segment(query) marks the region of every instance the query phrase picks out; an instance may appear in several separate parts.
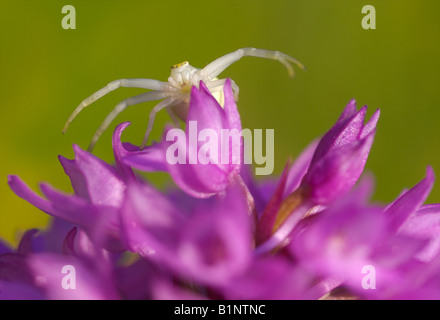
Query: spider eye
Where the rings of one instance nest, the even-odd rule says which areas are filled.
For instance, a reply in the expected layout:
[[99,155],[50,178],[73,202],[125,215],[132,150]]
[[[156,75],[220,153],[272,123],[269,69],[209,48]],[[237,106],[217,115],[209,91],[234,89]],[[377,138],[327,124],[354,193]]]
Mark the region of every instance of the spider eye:
[[174,65],[170,68],[173,69],[179,68],[185,66],[186,66],[190,63],[188,61],[184,61],[182,62]]

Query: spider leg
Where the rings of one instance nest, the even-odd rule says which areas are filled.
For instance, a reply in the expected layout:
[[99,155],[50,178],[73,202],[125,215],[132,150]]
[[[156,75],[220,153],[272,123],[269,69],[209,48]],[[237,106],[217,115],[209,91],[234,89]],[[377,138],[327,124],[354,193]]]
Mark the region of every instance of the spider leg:
[[283,64],[287,69],[290,76],[294,76],[294,70],[291,64],[295,64],[301,69],[305,70],[305,66],[300,62],[294,58],[290,56],[279,51],[275,51],[263,49],[249,48],[242,48],[235,51],[225,55],[217,59],[210,63],[201,70],[202,80],[205,78],[212,79],[216,77],[221,73],[228,67],[242,58],[248,56],[257,57],[276,60]]
[[171,97],[169,97],[158,104],[152,109],[149,116],[149,120],[146,132],[144,136],[144,138],[140,148],[141,150],[144,149],[148,141],[149,136],[152,130],[156,114],[161,110],[170,106],[178,99]]
[[160,91],[150,91],[124,100],[117,104],[115,108],[109,113],[95,133],[89,145],[88,150],[90,152],[92,151],[97,141],[102,134],[109,126],[116,116],[124,110],[129,106],[145,102],[166,98],[169,94],[168,92]]
[[231,82],[231,87],[233,91],[234,95],[235,102],[236,101],[238,101],[239,93],[239,88],[237,84],[231,79],[230,78]]
[[171,105],[168,105],[166,108],[173,122],[173,123],[176,127],[179,126],[179,119],[175,112],[173,110]]
[[152,79],[120,79],[111,82],[106,86],[93,94],[81,102],[78,106],[69,117],[65,124],[62,132],[65,133],[67,130],[70,124],[83,109],[95,101],[99,99],[103,96],[121,87],[130,87],[143,88],[153,90],[165,90],[167,87],[167,83]]

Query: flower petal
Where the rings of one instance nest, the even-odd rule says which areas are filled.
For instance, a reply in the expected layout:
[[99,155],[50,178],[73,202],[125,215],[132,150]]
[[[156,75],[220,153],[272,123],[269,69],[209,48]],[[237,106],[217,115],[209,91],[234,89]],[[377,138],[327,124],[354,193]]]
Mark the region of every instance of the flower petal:
[[430,261],[440,254],[440,204],[435,204],[431,205],[426,205],[419,208],[415,214],[410,215],[400,228],[399,233],[419,239],[429,240],[428,243],[422,251],[418,253],[416,257],[422,261],[428,262]]
[[393,204],[387,208],[385,214],[389,216],[391,220],[390,224],[390,228],[397,231],[411,214],[416,212],[419,207],[421,206],[428,196],[432,188],[435,179],[433,170],[429,166],[426,171],[426,177],[411,189],[406,192],[393,202]]
[[119,206],[123,197],[125,186],[115,169],[100,159],[89,153],[74,145],[75,156],[75,160],[68,160],[60,155],[59,159],[66,173],[71,179],[73,189],[77,195],[95,204],[102,205]]
[[8,183],[10,187],[14,192],[18,196],[22,198],[41,210],[48,214],[53,215],[54,209],[51,203],[47,200],[41,197],[34,192],[17,176],[13,175],[8,175]]
[[121,138],[122,132],[132,123],[128,122],[125,122],[118,125],[115,129],[112,138],[112,144],[116,165],[116,167],[121,175],[125,180],[130,179],[134,179],[135,177],[132,169],[128,166],[122,161],[124,157],[126,157],[129,152],[127,149],[125,149],[121,143]]
[[113,142],[115,157],[119,163],[122,171],[126,172],[126,175],[133,177],[132,170],[126,166],[130,166],[144,172],[166,171],[167,169],[166,159],[164,152],[163,143],[154,143],[141,150],[139,148],[128,143],[121,144],[120,139],[122,131],[131,123],[127,122],[119,125],[116,129],[114,135]]
[[240,188],[234,185],[229,189],[224,197],[211,199],[203,203],[196,210],[183,228],[176,257],[179,269],[193,279],[206,283],[216,285],[222,285],[229,282],[238,274],[244,271],[249,265],[252,253],[251,221],[247,207],[246,196]]
[[[97,272],[80,260],[70,256],[49,254],[44,254],[32,255],[29,259],[28,263],[33,273],[36,283],[46,292],[48,299],[65,300],[63,299],[74,300],[112,300],[120,298],[112,285],[113,281],[100,272]],[[73,289],[66,289],[62,284],[66,282],[75,287]]]
[[368,157],[374,138],[375,130],[363,139],[346,146],[334,150],[321,158],[315,163],[311,167],[304,178],[303,183],[310,187],[311,192],[310,196],[316,204],[326,204],[343,195],[351,189],[357,181],[362,173]]

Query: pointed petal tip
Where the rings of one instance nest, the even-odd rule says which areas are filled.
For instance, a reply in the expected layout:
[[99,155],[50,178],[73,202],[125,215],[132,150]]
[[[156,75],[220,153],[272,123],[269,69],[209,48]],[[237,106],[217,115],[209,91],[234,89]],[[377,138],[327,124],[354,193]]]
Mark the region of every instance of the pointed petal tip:
[[364,126],[364,127],[361,132],[361,138],[363,138],[370,134],[371,132],[376,130],[376,126],[378,122],[380,115],[380,109],[377,109]]
[[83,149],[78,145],[77,144],[73,144],[73,148],[75,155],[75,159],[74,157],[73,161],[79,160],[82,161],[86,161],[90,159],[100,159],[97,157],[91,152],[87,150]]
[[69,159],[61,155],[58,155],[58,159],[62,166],[64,167],[64,164],[70,161],[75,161],[70,159]]
[[190,100],[190,105],[195,103],[194,102],[194,101],[198,101],[202,99],[201,97],[202,93],[202,87],[205,86],[204,82],[202,81],[200,81],[199,85],[200,89],[195,86],[193,86],[191,87]]
[[69,174],[69,168],[70,168],[75,165],[75,163],[76,159],[68,159],[61,155],[60,156],[59,154],[58,159],[66,174]]
[[53,189],[49,184],[45,182],[41,182],[40,184],[39,182],[39,187],[42,193],[48,198],[49,198],[53,191]]
[[29,188],[28,185],[17,176],[15,175],[8,175],[8,182],[9,186],[14,193],[19,197],[25,200],[34,206],[47,213],[52,212],[51,204],[45,199]]
[[73,144],[72,147],[74,151],[75,154],[80,153],[84,151],[79,145],[75,144]]
[[82,149],[79,145],[75,144],[73,144],[73,148],[75,156],[73,160],[71,161],[80,161],[84,159],[89,156],[93,156],[92,153],[86,150]]
[[114,151],[118,153],[122,153],[120,152],[123,151],[124,147],[124,143],[121,142],[122,133],[127,127],[131,125],[131,123],[130,121],[126,121],[126,122],[121,123],[116,126],[112,136],[112,146]]
[[7,182],[10,188],[15,192],[15,188],[14,188],[17,184],[18,183],[22,183],[21,179],[16,175],[8,175],[7,178],[8,181]]
[[426,173],[426,179],[431,182],[434,182],[435,178],[435,174],[433,168],[431,166],[427,166]]
[[10,187],[12,183],[13,184],[16,183],[17,180],[21,180],[20,179],[17,175],[7,175],[7,182]]
[[199,84],[199,88],[204,91],[206,92],[210,92],[207,86],[204,81],[200,80]]
[[[207,86],[203,81],[200,81],[199,89],[197,94],[196,95],[199,100],[205,99],[208,97],[212,97],[212,93],[211,92]],[[191,98],[193,98],[192,95]]]
[[[197,94],[198,90],[199,89],[195,86],[192,86],[191,89],[191,98],[192,96],[192,95]],[[200,81],[199,84],[200,87],[201,85],[203,82],[204,81]]]
[[229,78],[228,77],[225,81],[223,89],[224,94],[226,100],[226,97],[229,97],[233,99],[228,99],[234,101],[235,104],[235,102],[234,93],[232,87],[232,80]]
[[123,122],[117,125],[115,129],[115,132],[120,132],[124,131],[127,127],[131,125],[131,122],[129,121],[125,121],[127,122]]
[[351,99],[342,112],[337,121],[337,122],[341,122],[357,113],[356,101],[353,97],[353,99]]
[[377,122],[380,117],[381,112],[379,108],[378,107],[370,118],[369,122],[372,122],[377,123]]
[[367,114],[368,107],[369,106],[365,105],[361,107],[357,113],[362,116],[362,117],[365,121],[366,112]]

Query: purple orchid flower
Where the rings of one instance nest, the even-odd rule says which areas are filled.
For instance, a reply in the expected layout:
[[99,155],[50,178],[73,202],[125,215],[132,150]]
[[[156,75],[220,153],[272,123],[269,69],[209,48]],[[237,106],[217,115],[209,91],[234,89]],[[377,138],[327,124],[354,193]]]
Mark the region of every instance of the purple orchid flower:
[[241,121],[234,98],[230,80],[226,80],[224,87],[224,103],[223,108],[201,80],[199,89],[192,86],[185,131],[175,128],[166,128],[163,142],[154,144],[141,151],[128,144],[123,144],[126,149],[122,160],[125,164],[144,171],[157,170],[163,170],[168,172],[179,187],[190,195],[197,198],[207,198],[223,191],[229,186],[234,177],[238,175],[242,163],[243,145],[241,135]]
[[417,254],[417,258],[422,261],[427,262],[431,261],[440,253],[440,204],[422,205],[404,222],[399,231],[402,234],[428,241],[428,243],[425,248],[421,252]]
[[[313,216],[305,227],[298,228],[293,232],[289,248],[298,261],[309,270],[313,270],[322,277],[340,279],[345,288],[349,288],[351,293],[361,297],[372,299],[391,299],[405,297],[414,299],[429,296],[420,294],[419,290],[411,296],[410,288],[414,289],[415,283],[424,283],[419,279],[421,270],[430,270],[430,276],[437,277],[432,265],[438,265],[439,248],[437,245],[439,237],[428,230],[435,230],[436,226],[424,227],[428,231],[425,235],[421,234],[420,217],[424,214],[431,214],[435,216],[438,205],[422,205],[430,191],[434,180],[432,169],[428,168],[426,178],[385,208],[376,206],[367,205],[366,197],[371,189],[371,183],[366,181],[353,192],[332,206]],[[362,286],[363,271],[367,267],[374,268],[376,286],[371,290]],[[440,289],[430,286],[430,298],[440,297]],[[432,222],[428,218],[425,222]]]
[[246,271],[236,278],[227,286],[222,288],[222,292],[226,299],[239,300],[301,300],[318,299],[328,293],[335,286],[331,283],[326,281],[317,282],[316,275],[285,257],[281,256],[273,257],[260,257],[256,258]]
[[327,205],[346,194],[355,185],[363,171],[374,139],[376,125],[380,114],[378,109],[365,125],[366,106],[357,111],[355,101],[351,100],[344,110],[335,124],[319,141],[310,144],[290,169],[286,167],[282,175],[278,186],[269,204],[266,208],[258,224],[259,233],[257,239],[259,244],[268,241],[258,250],[265,252],[271,250],[287,239],[288,235],[301,218],[313,210],[320,210],[321,206]]
[[351,189],[357,181],[363,171],[374,138],[376,125],[380,114],[379,109],[375,112],[369,121],[364,125],[367,108],[365,105],[357,112],[355,100],[351,100],[335,124],[321,139],[315,151],[307,172],[303,179],[301,185],[308,190],[311,201],[318,204],[326,204],[338,198],[343,195]]
[[[373,187],[372,180],[367,176],[355,187],[364,169],[375,135],[379,110],[365,123],[367,107],[357,110],[354,100],[350,101],[334,125],[322,138],[311,143],[294,162],[289,161],[278,179],[256,181],[243,163],[243,144],[241,138],[241,122],[229,79],[223,87],[224,104],[220,105],[203,82],[192,88],[185,130],[167,127],[161,142],[153,144],[142,150],[128,143],[121,143],[121,135],[130,123],[122,123],[116,127],[112,139],[115,162],[114,167],[74,145],[75,159],[70,160],[60,156],[60,161],[73,186],[74,194],[65,194],[45,184],[40,185],[44,197],[37,195],[17,176],[10,175],[7,182],[15,193],[53,217],[51,226],[46,230],[31,229],[24,233],[16,249],[0,241],[0,299],[328,299],[341,298],[382,299],[440,299],[440,204],[424,204],[434,182],[433,170],[428,167],[425,178],[387,206],[371,204],[369,200]],[[133,169],[144,171],[167,171],[178,187],[160,191],[134,173]],[[239,140],[227,135],[227,146],[219,142],[224,132],[238,134]],[[77,275],[75,281],[62,272],[66,268]]]
[[117,239],[119,234],[118,219],[118,211],[124,198],[126,182],[116,169],[89,153],[74,145],[76,157],[73,161],[60,156],[59,159],[66,173],[70,178],[75,195],[68,195],[58,191],[43,182],[40,187],[47,200],[32,192],[28,187],[19,177],[11,174],[8,178],[8,184],[16,194],[50,215],[82,227],[90,233],[94,234],[98,237],[103,237],[103,232],[110,237],[108,245],[113,246],[115,250],[119,250],[117,242],[110,239]]
[[[113,285],[114,281],[99,271],[95,270],[84,261],[74,257],[63,255],[56,255],[45,253],[28,256],[28,265],[34,277],[37,286],[43,290],[47,299],[90,300],[110,300],[119,299],[119,295]],[[74,285],[66,279],[65,284],[63,284],[63,277],[75,274],[75,282],[74,287],[68,287]],[[69,270],[66,266],[70,267]]]
[[127,191],[127,196],[121,217],[124,239],[127,247],[132,251],[151,261],[159,263],[172,272],[189,280],[218,286],[223,285],[232,279],[234,275],[243,271],[249,265],[252,254],[251,218],[245,195],[240,187],[234,186],[223,197],[204,200],[189,213],[177,208],[166,196],[147,186],[130,185]]
[[[118,299],[119,297],[112,278],[110,252],[104,252],[102,248],[98,248],[93,244],[84,231],[79,230],[79,238],[75,227],[68,232],[64,221],[55,219],[51,228],[44,232],[34,229],[27,231],[23,236],[16,250],[11,251],[0,255],[0,299],[5,300],[17,300],[29,299],[33,300],[52,299],[78,299],[82,300],[99,299]],[[65,234],[62,240],[60,234]]]

